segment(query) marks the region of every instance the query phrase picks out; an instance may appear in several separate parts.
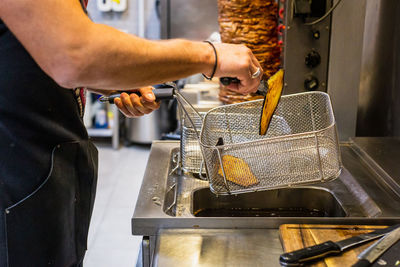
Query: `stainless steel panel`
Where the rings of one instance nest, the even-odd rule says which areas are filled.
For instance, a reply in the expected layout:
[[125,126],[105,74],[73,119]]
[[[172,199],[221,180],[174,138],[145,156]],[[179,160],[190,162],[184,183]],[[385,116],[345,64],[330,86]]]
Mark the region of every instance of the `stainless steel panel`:
[[338,6],[333,15],[329,72],[328,92],[331,96],[338,127],[340,140],[345,140],[353,136],[400,136],[400,2],[395,0],[361,0],[357,1],[344,1]]
[[180,38],[185,38],[195,40],[205,40],[214,32],[219,32],[218,21],[218,17],[217,0],[160,0],[161,26],[161,39]]
[[357,150],[356,151],[362,155],[368,165],[373,165],[372,168],[377,172],[379,172],[379,175],[384,178],[386,183],[390,184],[390,185],[394,192],[400,195],[400,169],[398,166],[400,159],[400,149],[391,149],[394,147],[400,147],[400,138],[396,137],[390,138],[383,138],[385,137],[377,138],[359,137],[352,139]]
[[142,240],[141,249],[141,261],[143,266],[150,266],[151,262],[150,242],[150,240],[148,236],[144,236]]
[[393,101],[391,104],[392,115],[393,121],[393,136],[400,137],[400,13],[399,6],[397,6],[396,19],[395,23],[396,27],[394,35],[394,47],[393,56],[394,60],[393,71],[394,87],[392,91],[393,95]]
[[[285,7],[286,11],[285,21],[286,29],[284,39],[284,57],[285,83],[284,94],[291,94],[306,91],[304,87],[304,82],[308,77],[313,76],[317,78],[319,82],[319,86],[318,90],[322,91],[326,91],[328,77],[329,47],[331,23],[331,16],[329,16],[324,20],[316,25],[310,26],[304,25],[303,19],[299,17],[293,17],[293,11],[291,7],[294,0],[288,0]],[[305,57],[312,51],[318,52],[321,57],[321,63],[314,68],[307,67],[305,63]],[[313,37],[312,30],[319,31],[320,33],[320,39],[314,39]],[[327,11],[331,5],[331,0],[327,0]],[[315,20],[319,18],[310,18],[310,20]]]
[[400,52],[400,1],[396,0],[368,0],[366,6],[365,24],[362,55],[358,110],[356,136],[400,136]]
[[347,140],[355,135],[358,100],[358,91],[360,83],[361,65],[361,60],[363,45],[363,41],[365,14],[366,0],[349,1],[343,0],[337,7],[333,13],[330,51],[328,92],[331,97],[339,134],[340,140]]
[[283,251],[279,238],[279,233],[277,230],[257,229],[243,229],[239,230],[229,229],[199,229],[197,230],[164,230],[160,231],[153,262],[153,266],[167,267],[186,266],[197,266],[201,267],[218,266],[268,266],[279,266],[279,256]]

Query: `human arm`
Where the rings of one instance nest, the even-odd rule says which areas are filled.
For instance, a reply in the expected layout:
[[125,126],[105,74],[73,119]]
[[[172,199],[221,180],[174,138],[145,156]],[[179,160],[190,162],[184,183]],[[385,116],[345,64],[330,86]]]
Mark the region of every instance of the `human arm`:
[[[211,74],[215,60],[213,48],[207,43],[184,40],[151,41],[127,34],[105,25],[93,23],[84,13],[78,0],[0,0],[0,17],[24,46],[41,68],[60,85],[67,88],[81,87],[100,88],[108,90],[136,88],[178,79],[197,73]],[[256,90],[261,77],[252,80],[251,74],[261,67],[249,49],[243,46],[226,44],[215,44],[218,57],[218,64],[215,76],[223,76],[236,77],[241,81],[238,90],[244,93]]]

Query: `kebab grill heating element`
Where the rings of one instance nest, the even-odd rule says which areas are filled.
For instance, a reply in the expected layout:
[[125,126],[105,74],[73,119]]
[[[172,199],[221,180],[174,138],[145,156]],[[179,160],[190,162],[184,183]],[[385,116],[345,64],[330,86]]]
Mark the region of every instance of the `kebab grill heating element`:
[[[341,169],[341,161],[336,126],[329,96],[322,92],[309,92],[283,96],[275,112],[266,136],[259,135],[259,124],[263,101],[259,100],[223,106],[212,109],[203,115],[199,113],[175,89],[175,94],[187,121],[183,123],[183,128],[192,125],[190,136],[186,130],[183,134],[181,143],[183,166],[188,166],[188,162],[198,164],[198,168],[194,165],[194,170],[201,170],[203,161],[211,191],[219,195],[235,194],[323,182],[329,181],[339,176]],[[203,156],[203,160],[197,152],[195,143],[196,137]],[[196,157],[191,158],[190,153]]]

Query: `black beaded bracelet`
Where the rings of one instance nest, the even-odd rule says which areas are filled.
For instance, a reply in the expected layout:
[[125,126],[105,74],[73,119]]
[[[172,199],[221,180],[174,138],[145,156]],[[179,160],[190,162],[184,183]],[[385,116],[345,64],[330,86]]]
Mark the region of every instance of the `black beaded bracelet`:
[[209,44],[210,44],[213,49],[215,57],[215,61],[212,73],[210,77],[208,77],[204,74],[202,74],[204,78],[206,78],[208,80],[212,80],[215,74],[217,68],[218,62],[217,52],[215,47],[213,43],[209,41],[203,41],[205,42]]

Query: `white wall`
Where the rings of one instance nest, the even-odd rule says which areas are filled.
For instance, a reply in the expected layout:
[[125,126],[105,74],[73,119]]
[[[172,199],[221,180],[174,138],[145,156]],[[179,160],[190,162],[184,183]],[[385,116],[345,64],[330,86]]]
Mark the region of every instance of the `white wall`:
[[[138,14],[138,4],[139,0],[128,0],[128,6],[126,12],[100,12],[97,8],[96,0],[89,0],[88,11],[90,16],[94,22],[106,24],[113,27],[126,32],[137,35],[138,33]],[[144,2],[145,16],[145,21],[149,21],[148,20],[150,16],[153,11],[155,3],[155,0],[141,0]]]

